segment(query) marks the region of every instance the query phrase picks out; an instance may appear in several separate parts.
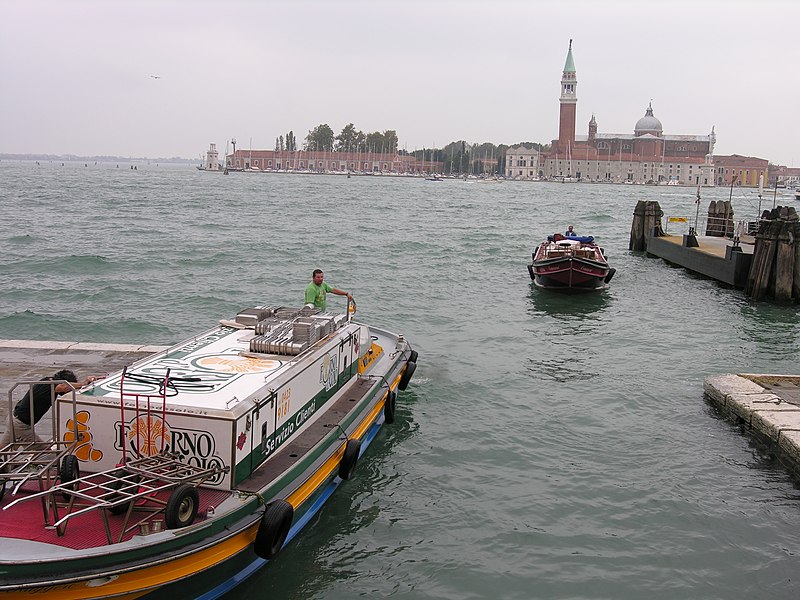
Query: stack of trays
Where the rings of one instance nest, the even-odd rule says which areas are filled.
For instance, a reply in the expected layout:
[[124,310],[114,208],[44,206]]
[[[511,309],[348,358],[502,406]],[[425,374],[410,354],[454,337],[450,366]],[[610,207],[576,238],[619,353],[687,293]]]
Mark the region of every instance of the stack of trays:
[[300,343],[306,343],[307,345],[311,345],[319,339],[319,327],[316,322],[316,319],[307,317],[299,317],[293,321],[293,341]]

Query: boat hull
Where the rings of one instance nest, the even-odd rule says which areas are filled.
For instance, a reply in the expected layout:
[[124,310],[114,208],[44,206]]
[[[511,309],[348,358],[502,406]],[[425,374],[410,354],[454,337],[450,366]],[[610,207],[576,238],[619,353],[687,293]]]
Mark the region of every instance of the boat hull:
[[528,266],[529,275],[537,288],[568,293],[580,293],[600,291],[604,289],[615,273],[615,269],[611,268],[606,261],[601,248],[593,245],[588,246],[569,242],[545,242],[533,253],[532,261]]

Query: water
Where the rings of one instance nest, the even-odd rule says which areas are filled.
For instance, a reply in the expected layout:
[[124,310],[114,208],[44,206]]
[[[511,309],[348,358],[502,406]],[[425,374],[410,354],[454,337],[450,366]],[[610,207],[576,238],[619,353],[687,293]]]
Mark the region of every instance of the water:
[[[420,354],[417,376],[398,402],[398,421],[382,431],[354,478],[344,484],[306,530],[274,562],[231,594],[231,598],[343,599],[357,597],[438,598],[795,598],[798,594],[800,493],[785,470],[702,399],[703,377],[726,372],[796,373],[800,326],[796,308],[750,304],[741,293],[627,250],[633,208],[639,199],[656,199],[668,215],[695,215],[693,188],[515,183],[490,184],[328,176],[212,174],[185,167],[142,165],[22,164],[2,162],[0,176],[0,338],[167,344],[182,339],[245,307],[261,302],[299,304],[313,268],[323,268],[329,283],[354,293],[362,320],[406,334]],[[533,290],[526,268],[534,243],[569,224],[599,239],[617,273],[607,293],[567,299]],[[757,197],[736,190],[733,199],[737,217],[756,215]],[[703,190],[703,211],[711,199],[728,199],[729,189]]]

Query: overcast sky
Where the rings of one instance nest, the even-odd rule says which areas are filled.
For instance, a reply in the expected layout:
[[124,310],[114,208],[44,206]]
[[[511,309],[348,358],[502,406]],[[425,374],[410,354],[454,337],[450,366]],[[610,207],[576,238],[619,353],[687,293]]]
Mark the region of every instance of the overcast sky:
[[777,163],[800,166],[800,1],[663,1],[405,0],[157,1],[1,0],[0,5],[0,153],[39,153],[198,158],[213,141],[221,151],[233,136],[241,147],[273,149],[276,137],[292,130],[300,143],[312,128],[326,122],[337,133],[350,122],[364,132],[396,129],[402,148],[440,147],[455,140],[512,144],[522,141],[548,142],[557,137],[560,81],[570,37],[578,76],[577,134],[585,134],[593,113],[600,133],[630,133],[650,102],[666,133],[704,135],[716,127],[718,154],[736,153],[766,158]]

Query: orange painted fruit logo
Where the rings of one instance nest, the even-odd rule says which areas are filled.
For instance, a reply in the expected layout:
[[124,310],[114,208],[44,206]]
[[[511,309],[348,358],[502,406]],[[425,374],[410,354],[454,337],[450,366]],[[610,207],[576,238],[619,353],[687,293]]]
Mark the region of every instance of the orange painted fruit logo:
[[209,356],[201,358],[195,363],[199,366],[211,370],[228,373],[255,373],[273,370],[279,366],[278,361],[257,359],[237,356],[229,356],[222,355],[218,356]]
[[75,447],[74,454],[80,461],[87,462],[97,462],[101,460],[103,456],[102,451],[94,448],[92,443],[93,435],[89,430],[88,424],[91,414],[87,411],[79,411],[76,415],[76,420],[70,419],[66,423],[67,430],[63,437],[63,441],[70,443],[74,442],[77,434],[78,443]]

